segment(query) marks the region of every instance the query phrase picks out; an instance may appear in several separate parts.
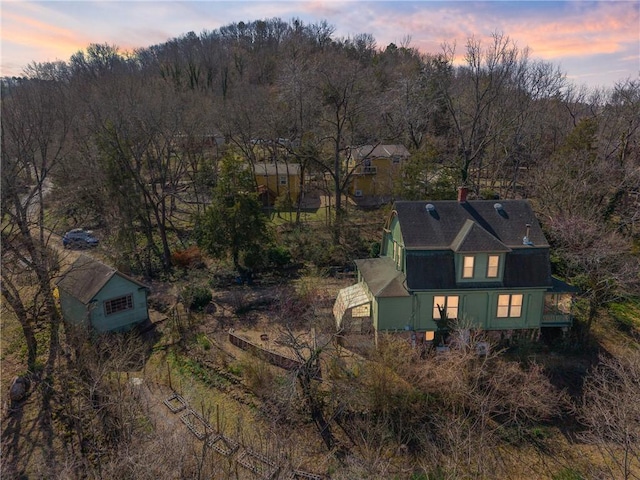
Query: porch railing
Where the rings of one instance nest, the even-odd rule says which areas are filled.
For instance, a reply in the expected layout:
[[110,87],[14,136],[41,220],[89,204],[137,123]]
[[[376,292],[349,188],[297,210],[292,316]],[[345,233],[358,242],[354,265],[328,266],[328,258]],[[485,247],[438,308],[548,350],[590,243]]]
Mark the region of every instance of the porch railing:
[[542,319],[542,326],[569,326],[572,324],[573,318],[572,314],[560,313],[544,313]]
[[364,166],[356,169],[354,173],[356,175],[375,175],[377,172],[377,167],[375,166]]

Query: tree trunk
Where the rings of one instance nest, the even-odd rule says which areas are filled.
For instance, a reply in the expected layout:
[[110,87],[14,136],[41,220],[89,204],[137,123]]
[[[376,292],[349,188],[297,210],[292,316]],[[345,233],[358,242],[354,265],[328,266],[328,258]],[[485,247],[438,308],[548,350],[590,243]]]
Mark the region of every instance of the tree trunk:
[[35,367],[37,354],[37,341],[32,323],[28,316],[29,315],[21,300],[15,292],[15,288],[9,279],[4,277],[1,284],[2,294],[5,298],[13,310],[15,315],[21,326],[24,335],[27,348],[27,363],[29,371],[33,371]]

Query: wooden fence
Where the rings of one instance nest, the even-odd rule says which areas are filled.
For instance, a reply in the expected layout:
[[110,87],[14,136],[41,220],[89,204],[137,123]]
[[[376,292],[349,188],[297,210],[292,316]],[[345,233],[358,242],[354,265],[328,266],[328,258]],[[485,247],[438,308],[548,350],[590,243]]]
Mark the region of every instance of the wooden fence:
[[280,367],[289,371],[299,369],[303,364],[298,361],[272,351],[263,348],[240,337],[229,331],[229,341],[234,345],[244,350],[249,352],[273,365]]

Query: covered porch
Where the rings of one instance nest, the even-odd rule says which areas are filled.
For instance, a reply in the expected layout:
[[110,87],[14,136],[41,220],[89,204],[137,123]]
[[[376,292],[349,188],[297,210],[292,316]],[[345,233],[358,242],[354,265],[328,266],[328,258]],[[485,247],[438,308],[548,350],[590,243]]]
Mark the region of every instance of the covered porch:
[[570,327],[573,321],[573,316],[571,312],[573,301],[578,289],[556,278],[552,278],[553,284],[552,289],[544,294],[544,307],[541,325],[543,327]]
[[[360,333],[365,333],[364,330],[369,330],[371,326],[371,302],[365,284],[358,283],[342,289],[339,292],[333,307],[333,312],[336,323],[336,330],[341,331],[346,329]],[[345,317],[352,322],[345,322]]]

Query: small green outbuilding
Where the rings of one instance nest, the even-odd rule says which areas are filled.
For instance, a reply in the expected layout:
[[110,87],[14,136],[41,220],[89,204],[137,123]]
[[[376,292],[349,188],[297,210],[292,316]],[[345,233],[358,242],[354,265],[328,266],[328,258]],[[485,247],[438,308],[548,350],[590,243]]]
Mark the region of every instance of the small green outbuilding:
[[62,314],[65,321],[72,325],[85,326],[99,333],[128,330],[141,323],[147,321],[149,317],[148,313],[147,298],[149,288],[140,282],[86,255],[81,255],[57,283]]

